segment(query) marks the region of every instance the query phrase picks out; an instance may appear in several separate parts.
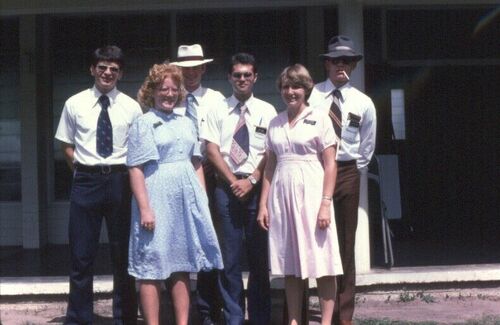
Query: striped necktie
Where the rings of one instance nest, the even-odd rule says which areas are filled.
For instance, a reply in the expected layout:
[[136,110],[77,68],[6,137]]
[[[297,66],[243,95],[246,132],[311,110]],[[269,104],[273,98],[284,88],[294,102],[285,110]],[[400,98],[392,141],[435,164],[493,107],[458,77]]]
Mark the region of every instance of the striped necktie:
[[101,157],[106,158],[112,154],[113,150],[113,133],[112,126],[108,112],[108,108],[110,104],[109,98],[105,94],[99,97],[99,102],[101,106],[101,111],[97,121],[96,140],[96,148],[97,152]]
[[189,93],[186,97],[186,114],[188,118],[190,118],[193,123],[194,124],[197,135],[199,135],[198,124],[196,106],[197,101],[193,94]]
[[239,109],[240,111],[239,119],[235,129],[231,145],[230,152],[230,156],[233,161],[238,166],[248,158],[249,148],[249,133],[248,128],[246,124],[245,115],[247,108],[243,103],[239,103],[235,109],[235,110]]
[[333,93],[332,94],[333,100],[329,111],[329,115],[332,121],[333,126],[338,139],[341,139],[342,123],[342,114],[340,108],[340,101],[338,100],[342,99],[342,95],[340,91],[336,89],[331,92]]

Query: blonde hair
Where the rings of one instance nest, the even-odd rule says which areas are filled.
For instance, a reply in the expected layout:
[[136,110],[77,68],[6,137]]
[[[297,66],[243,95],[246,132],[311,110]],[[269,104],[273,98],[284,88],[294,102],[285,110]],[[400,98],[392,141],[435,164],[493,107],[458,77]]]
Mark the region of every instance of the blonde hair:
[[181,69],[171,64],[164,63],[162,64],[155,64],[150,68],[149,73],[138,92],[137,97],[138,101],[143,108],[146,109],[154,107],[154,92],[166,78],[170,78],[176,85],[180,89],[178,98],[176,104],[176,106],[182,101],[185,95],[185,90],[184,90],[182,73]]
[[277,87],[280,92],[283,86],[288,85],[295,87],[303,88],[305,91],[305,97],[306,103],[311,94],[314,84],[312,79],[307,69],[303,65],[299,64],[295,64],[285,68],[279,76],[276,82]]

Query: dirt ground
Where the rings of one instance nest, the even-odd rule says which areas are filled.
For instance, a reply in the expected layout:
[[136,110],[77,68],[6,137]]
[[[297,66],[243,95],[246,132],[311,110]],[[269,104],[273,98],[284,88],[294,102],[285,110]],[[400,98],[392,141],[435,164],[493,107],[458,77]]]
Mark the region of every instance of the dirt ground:
[[[432,322],[439,324],[500,324],[500,287],[494,288],[431,290],[427,291],[409,290],[364,292],[357,295],[355,317],[357,324],[378,324],[368,320],[385,320],[385,325],[390,321],[401,321],[409,323]],[[0,325],[58,324],[63,324],[66,304],[63,298],[59,299],[29,300],[29,298],[14,301],[10,298],[2,297],[0,308]],[[111,311],[111,300],[105,296],[94,300],[95,324],[112,324]],[[316,296],[310,296],[310,324],[319,324],[319,304]],[[281,297],[274,297],[273,302],[273,324],[281,324],[282,306],[282,301]]]

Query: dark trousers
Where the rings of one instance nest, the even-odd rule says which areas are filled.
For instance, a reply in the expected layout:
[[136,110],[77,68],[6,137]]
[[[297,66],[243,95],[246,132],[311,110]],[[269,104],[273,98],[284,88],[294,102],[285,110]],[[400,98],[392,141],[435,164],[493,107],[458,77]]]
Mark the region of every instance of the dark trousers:
[[338,167],[335,191],[333,197],[334,203],[335,217],[339,243],[340,252],[344,274],[337,277],[337,293],[333,318],[333,323],[338,324],[340,320],[352,320],[354,311],[355,295],[355,281],[356,277],[355,264],[355,237],[358,219],[360,175],[354,160],[349,162],[338,162]]
[[249,275],[247,292],[248,308],[248,313],[250,324],[261,325],[266,325],[270,323],[271,304],[268,259],[268,241],[267,232],[260,228],[256,220],[260,188],[256,187],[249,195],[248,200],[241,202],[233,195],[228,185],[221,182],[217,185],[215,192],[216,204],[221,227],[220,240],[222,255],[225,269],[219,272],[219,285],[224,305],[224,315],[226,324],[235,325],[240,325],[244,323],[245,309],[244,289],[242,278],[242,261],[244,252],[243,245],[244,237],[246,246],[246,255],[249,266]]
[[[222,303],[218,286],[218,271],[216,270],[205,272],[199,272],[197,276],[197,299],[196,301],[201,322],[202,325],[205,323],[209,324],[211,320],[214,322],[219,320],[222,307]],[[212,219],[216,232],[219,233],[219,228],[218,219],[216,213],[214,191],[215,193],[216,180],[212,165],[207,161],[203,163],[203,164],[206,187]]]
[[131,194],[127,172],[115,172],[108,174],[77,172],[74,176],[70,200],[69,238],[71,260],[70,285],[69,299],[65,324],[91,324],[93,320],[93,264],[97,253],[102,221],[104,216],[107,226],[113,272],[113,312],[114,324],[136,324],[137,316],[137,297],[133,278],[129,276],[127,271],[128,259],[128,247],[130,228],[130,208]]

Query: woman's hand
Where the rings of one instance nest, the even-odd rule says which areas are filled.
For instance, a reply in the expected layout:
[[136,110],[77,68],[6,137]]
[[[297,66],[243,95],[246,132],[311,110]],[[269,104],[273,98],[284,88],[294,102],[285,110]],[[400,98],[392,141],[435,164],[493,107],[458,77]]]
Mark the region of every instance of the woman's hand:
[[155,216],[152,210],[150,209],[146,209],[145,211],[141,211],[140,216],[141,228],[142,226],[145,230],[152,231],[153,231],[155,227]]
[[261,207],[258,214],[257,219],[258,224],[265,230],[267,231],[269,228],[269,216],[268,212],[267,207]]
[[328,228],[331,222],[331,201],[327,200],[322,200],[322,202],[318,213],[317,220],[318,227],[323,230],[324,229]]

